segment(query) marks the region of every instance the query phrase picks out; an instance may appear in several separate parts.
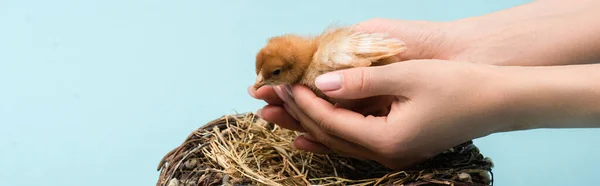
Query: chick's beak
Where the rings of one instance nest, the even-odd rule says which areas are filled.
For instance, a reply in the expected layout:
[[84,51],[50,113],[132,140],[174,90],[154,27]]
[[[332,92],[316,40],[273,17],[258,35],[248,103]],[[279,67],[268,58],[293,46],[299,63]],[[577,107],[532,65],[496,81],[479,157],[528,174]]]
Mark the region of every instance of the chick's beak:
[[263,78],[262,79],[262,74],[259,73],[256,78],[256,81],[254,85],[253,85],[255,90],[257,90],[261,87],[265,85]]

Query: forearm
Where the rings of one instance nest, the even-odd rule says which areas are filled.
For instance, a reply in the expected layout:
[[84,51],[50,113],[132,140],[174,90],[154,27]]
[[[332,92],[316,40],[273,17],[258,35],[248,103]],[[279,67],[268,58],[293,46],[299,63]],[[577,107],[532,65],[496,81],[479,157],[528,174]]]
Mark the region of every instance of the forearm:
[[[497,61],[497,65],[559,65],[596,63],[600,62],[600,24],[600,1],[594,0],[543,0],[486,15],[460,20],[454,23],[463,26],[464,32],[474,32],[475,37],[470,37],[472,43],[476,43],[480,46],[474,46],[476,51],[478,47],[483,48],[493,48],[493,52],[506,57]],[[505,43],[513,43],[513,46],[506,47]]]
[[529,129],[542,128],[591,128],[600,127],[600,64],[587,64],[583,65],[560,66],[540,67],[498,67],[498,79],[499,94],[505,102],[503,102],[505,116],[515,118],[514,123],[506,129],[509,130]]

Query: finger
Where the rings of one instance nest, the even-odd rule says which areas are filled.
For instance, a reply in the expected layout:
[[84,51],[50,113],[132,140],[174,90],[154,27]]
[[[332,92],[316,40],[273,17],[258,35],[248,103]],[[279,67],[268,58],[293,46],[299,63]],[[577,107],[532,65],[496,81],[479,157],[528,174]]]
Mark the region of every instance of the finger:
[[305,133],[303,134],[302,135],[302,136],[309,140],[314,142],[318,142],[317,139],[310,134],[309,133]]
[[264,86],[256,90],[252,87],[254,86],[250,86],[249,88],[248,86],[248,92],[253,98],[258,99],[264,100],[267,104],[276,105],[281,105],[283,102],[277,95],[271,86]]
[[295,139],[292,143],[292,148],[311,152],[315,153],[322,154],[332,153],[333,151],[328,147],[322,144],[309,139],[309,138],[304,135],[302,135],[295,138]]
[[257,111],[257,115],[259,111],[260,112],[259,117],[260,117],[266,121],[277,124],[279,126],[286,129],[291,130],[302,132],[306,132],[305,131],[296,119],[295,119],[283,108],[280,106],[268,105]]
[[386,126],[386,117],[365,117],[359,113],[353,112],[343,108],[337,108],[326,101],[318,97],[310,90],[301,86],[294,86],[293,89],[296,100],[296,104],[303,110],[305,115],[314,120],[315,126],[306,125],[302,119],[300,122],[307,131],[316,130],[321,130],[318,132],[323,132],[330,135],[336,136],[357,144],[368,147],[377,145],[379,143],[373,138],[367,138],[364,136],[379,136],[381,129]]
[[289,115],[295,120],[296,120],[297,122],[298,118],[294,113],[294,112],[291,111],[288,105],[284,103],[283,106],[284,109],[287,113]]
[[402,64],[397,63],[385,66],[353,68],[327,73],[317,77],[315,81],[316,86],[328,96],[343,99],[357,99],[383,95],[397,95],[408,89],[410,89],[412,84],[412,77],[410,73],[407,73]]
[[[333,154],[331,153],[337,154],[348,157],[358,159],[365,160],[370,159],[367,157],[373,158],[375,154],[363,148],[358,145],[349,143],[347,143],[351,145],[346,145],[342,146],[338,145],[332,146],[330,147],[321,143],[317,140],[312,140],[306,134],[296,138],[293,143],[293,148],[312,152],[322,154]],[[370,160],[376,160],[372,159]]]
[[[331,135],[327,133],[317,124],[309,117],[293,102],[286,102],[292,112],[297,116],[300,123],[305,130],[319,142],[328,147],[334,151],[339,152],[346,155],[354,157],[373,157],[375,154],[370,150],[362,146],[348,141],[339,137]],[[290,96],[287,93],[286,96]],[[285,98],[288,99],[293,99],[291,98]]]

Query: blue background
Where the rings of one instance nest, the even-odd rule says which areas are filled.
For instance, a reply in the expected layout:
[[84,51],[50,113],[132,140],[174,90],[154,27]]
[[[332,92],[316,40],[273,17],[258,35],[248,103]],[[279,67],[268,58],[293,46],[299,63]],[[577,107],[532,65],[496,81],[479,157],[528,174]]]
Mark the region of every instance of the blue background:
[[[58,0],[52,1],[0,0],[0,185],[12,186],[57,185],[61,186],[154,185],[158,175],[156,168],[158,162],[168,151],[178,146],[188,134],[203,124],[222,115],[256,110],[264,104],[247,96],[246,87],[254,82],[254,56],[268,37],[289,32],[304,33],[317,33],[333,22],[350,24],[376,17],[446,21],[484,14],[522,4],[529,1],[511,0],[484,1],[480,0],[362,1],[322,1],[318,0],[292,1],[265,0],[261,1],[139,0],[112,0],[94,1]],[[484,153],[495,161],[496,186],[561,185],[594,185],[599,180],[594,171],[599,164],[598,132],[593,130],[538,130],[492,135],[476,141]]]

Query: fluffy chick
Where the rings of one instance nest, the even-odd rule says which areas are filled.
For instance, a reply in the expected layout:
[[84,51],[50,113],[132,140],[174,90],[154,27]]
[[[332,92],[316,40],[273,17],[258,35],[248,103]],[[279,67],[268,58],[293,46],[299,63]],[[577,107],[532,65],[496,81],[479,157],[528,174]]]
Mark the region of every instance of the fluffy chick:
[[[315,80],[319,75],[329,72],[348,68],[385,65],[399,61],[396,55],[405,51],[406,47],[405,43],[381,33],[369,33],[353,32],[351,27],[329,28],[319,35],[314,37],[306,37],[290,34],[270,38],[265,46],[256,54],[256,71],[257,77],[253,88],[257,89],[266,85],[272,86],[288,84],[299,84],[307,86],[318,96],[337,106],[349,109],[367,115],[382,116],[389,114],[389,104],[394,98],[390,96],[380,96],[355,100],[348,100],[332,99],[320,91],[315,85]],[[381,107],[387,103],[388,107]]]

